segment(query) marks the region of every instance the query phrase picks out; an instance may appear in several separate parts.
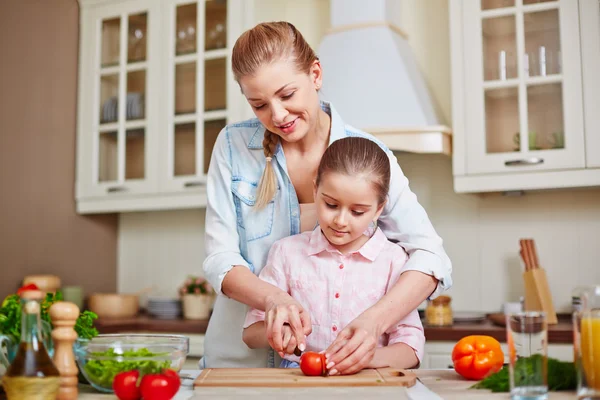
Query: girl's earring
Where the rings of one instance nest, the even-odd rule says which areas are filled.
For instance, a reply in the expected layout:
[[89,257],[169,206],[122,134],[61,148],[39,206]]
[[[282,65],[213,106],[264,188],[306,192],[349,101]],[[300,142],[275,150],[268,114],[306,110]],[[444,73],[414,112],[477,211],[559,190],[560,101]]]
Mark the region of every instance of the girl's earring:
[[370,223],[369,228],[370,233],[369,237],[372,237],[375,233],[377,230],[378,224],[378,220],[376,219]]

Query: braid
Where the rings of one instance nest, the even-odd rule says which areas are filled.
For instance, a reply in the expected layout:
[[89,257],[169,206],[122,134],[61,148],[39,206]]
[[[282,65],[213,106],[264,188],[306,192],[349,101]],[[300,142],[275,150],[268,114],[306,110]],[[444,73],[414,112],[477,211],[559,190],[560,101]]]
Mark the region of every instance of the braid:
[[273,198],[276,191],[277,183],[273,165],[272,162],[272,156],[274,155],[276,146],[278,142],[278,136],[267,130],[265,130],[263,142],[263,151],[266,158],[266,164],[258,186],[258,191],[255,206],[258,210],[264,208]]

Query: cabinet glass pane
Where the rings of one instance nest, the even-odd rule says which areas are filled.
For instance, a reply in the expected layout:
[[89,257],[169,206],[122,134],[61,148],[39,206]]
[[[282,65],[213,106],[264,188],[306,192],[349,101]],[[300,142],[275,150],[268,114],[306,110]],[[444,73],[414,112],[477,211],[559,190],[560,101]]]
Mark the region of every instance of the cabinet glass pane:
[[196,123],[186,123],[175,125],[174,144],[174,176],[191,175],[196,175]]
[[120,19],[117,18],[102,21],[101,52],[101,66],[104,67],[119,65],[120,39]]
[[564,130],[562,98],[562,84],[557,83],[555,84],[550,84],[530,86],[527,89],[528,115],[529,139],[529,149],[565,149],[564,136]]
[[130,129],[126,131],[125,156],[125,179],[143,179],[145,175],[145,128],[140,128],[138,129]]
[[174,111],[176,115],[196,112],[196,63],[192,62],[193,63],[177,64],[175,70],[175,109]]
[[518,91],[516,87],[514,88],[485,90],[485,119],[486,141],[486,149],[487,153],[502,153],[519,151],[519,121],[518,98]]
[[100,123],[105,123],[116,122],[118,119],[118,98],[119,76],[118,74],[114,74],[110,75],[105,75],[100,77]]
[[146,76],[146,72],[144,69],[139,71],[133,71],[128,73],[127,78],[127,92],[126,115],[126,120],[131,120],[144,119],[145,115],[145,98]]
[[129,16],[128,29],[128,63],[144,61],[146,60],[147,35],[147,13],[140,14]]
[[196,37],[197,19],[197,4],[195,3],[179,6],[177,8],[176,33],[175,31],[176,37],[175,41],[176,43],[176,55],[182,55],[196,52],[196,45],[197,41]]
[[98,163],[99,161],[98,179],[100,182],[111,181],[116,181],[118,170],[117,166],[118,161],[117,142],[117,138],[118,136],[116,131],[112,131],[110,132],[102,132],[99,136],[99,154]]
[[484,10],[500,8],[511,7],[515,6],[515,0],[481,0],[481,9]]
[[524,15],[525,49],[526,53],[525,58],[525,68],[530,76],[543,76],[561,73],[561,52],[558,9],[540,12],[526,13]]
[[496,18],[482,19],[483,50],[484,80],[488,81],[495,80],[505,80],[517,77],[516,27],[515,16],[505,16]]
[[226,119],[221,119],[223,120],[205,121],[204,126],[204,173],[207,174],[210,162],[212,151],[218,135],[223,128],[224,128],[226,124]]
[[226,58],[218,58],[220,59],[206,60],[205,63],[204,96],[205,108],[204,106],[205,111],[218,110],[226,109]]
[[227,0],[206,0],[205,31],[205,50],[221,49],[226,47],[227,41],[227,33],[226,29],[227,25],[226,21],[227,15]]

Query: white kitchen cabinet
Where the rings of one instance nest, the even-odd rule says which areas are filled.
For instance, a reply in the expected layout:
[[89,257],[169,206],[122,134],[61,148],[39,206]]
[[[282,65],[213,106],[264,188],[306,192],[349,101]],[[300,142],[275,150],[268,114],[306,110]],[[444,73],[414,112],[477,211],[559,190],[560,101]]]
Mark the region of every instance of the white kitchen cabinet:
[[586,149],[586,159],[588,168],[600,168],[600,49],[600,0],[579,0],[580,13],[582,56],[582,71],[585,84],[583,88],[583,95],[585,115]]
[[597,90],[588,91],[587,84],[598,84],[597,68],[587,68],[599,51],[593,55],[594,39],[582,38],[598,26],[598,18],[579,24],[585,8],[597,7],[597,0],[475,0],[467,2],[450,1],[454,140],[453,166],[455,192],[480,192],[522,190],[585,186],[600,186],[600,169],[594,160],[599,150],[589,138],[598,136]]
[[[436,341],[430,341],[425,343],[425,353],[423,361],[420,368],[438,369],[451,368],[453,364],[451,354],[456,342]],[[574,357],[573,349],[573,345],[569,344],[550,344],[548,347],[548,356],[559,360],[572,362]],[[508,349],[506,343],[500,343],[505,356],[505,363],[508,363]]]
[[78,211],[82,213],[117,212],[202,207],[206,203],[205,187],[206,175],[213,145],[220,130],[229,122],[242,119],[244,101],[233,78],[230,66],[231,47],[250,21],[245,8],[249,3],[239,0],[80,0],[80,53],[76,198]]

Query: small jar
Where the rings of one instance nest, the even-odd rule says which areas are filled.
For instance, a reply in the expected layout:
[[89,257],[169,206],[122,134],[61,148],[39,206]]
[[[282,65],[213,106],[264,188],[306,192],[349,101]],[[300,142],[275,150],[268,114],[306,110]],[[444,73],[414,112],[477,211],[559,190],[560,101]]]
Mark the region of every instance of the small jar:
[[441,295],[434,299],[429,301],[427,307],[425,311],[426,321],[428,325],[433,326],[451,326],[453,323],[453,315],[452,310],[450,305],[451,301],[451,297],[445,295]]

